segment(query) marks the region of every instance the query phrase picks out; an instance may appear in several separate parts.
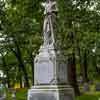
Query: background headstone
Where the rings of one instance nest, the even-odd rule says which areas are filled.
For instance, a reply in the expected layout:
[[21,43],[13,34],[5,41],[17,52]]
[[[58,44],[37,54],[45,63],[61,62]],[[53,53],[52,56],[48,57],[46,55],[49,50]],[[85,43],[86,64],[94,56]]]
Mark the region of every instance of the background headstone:
[[95,85],[96,91],[100,91],[100,82],[96,83],[96,87]]
[[6,95],[4,85],[2,84],[0,84],[0,100],[5,100],[6,99]]
[[83,88],[83,92],[87,92],[90,91],[90,87],[88,83],[84,83]]

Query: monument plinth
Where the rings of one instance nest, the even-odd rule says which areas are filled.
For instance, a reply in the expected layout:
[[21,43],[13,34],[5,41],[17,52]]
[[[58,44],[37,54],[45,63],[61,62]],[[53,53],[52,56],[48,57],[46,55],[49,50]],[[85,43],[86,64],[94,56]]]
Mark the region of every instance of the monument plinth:
[[55,18],[57,11],[56,2],[52,0],[47,0],[47,2],[45,4],[45,17],[43,30],[44,36],[44,44],[40,47],[39,54],[35,57],[34,64],[34,82],[35,82],[33,87],[28,91],[28,100],[73,100],[74,98],[74,92],[72,88],[68,83],[68,78],[67,73],[68,75],[67,65],[65,57],[61,54],[60,50],[57,49],[57,45],[55,48],[56,43],[55,38],[55,27],[54,27],[56,20],[55,22]]

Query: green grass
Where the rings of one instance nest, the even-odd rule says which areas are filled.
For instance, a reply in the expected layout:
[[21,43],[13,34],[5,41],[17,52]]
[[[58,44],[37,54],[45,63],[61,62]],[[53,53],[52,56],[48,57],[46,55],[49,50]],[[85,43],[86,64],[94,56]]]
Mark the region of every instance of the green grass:
[[[16,100],[27,100],[27,89],[26,88],[24,89],[17,89],[16,92]],[[12,93],[8,91],[7,92],[7,100],[12,100]]]
[[87,93],[77,97],[76,96],[76,100],[100,100],[100,92],[93,92],[91,93]]
[[[87,93],[80,96],[76,97],[76,100],[99,100],[100,96],[100,92],[94,92],[90,93]],[[17,94],[17,100],[27,100],[27,89],[22,89],[24,90],[18,90],[16,96]],[[11,99],[10,98],[10,100],[11,100]]]
[[16,95],[17,100],[27,100],[27,89],[18,89]]

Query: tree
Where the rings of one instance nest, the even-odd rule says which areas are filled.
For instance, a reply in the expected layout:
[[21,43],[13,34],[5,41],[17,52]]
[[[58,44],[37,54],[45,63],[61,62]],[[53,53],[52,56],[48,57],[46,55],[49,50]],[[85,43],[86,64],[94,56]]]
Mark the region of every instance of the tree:
[[[33,63],[32,50],[34,53],[34,50],[38,48],[41,40],[40,36],[40,32],[42,20],[40,22],[40,19],[42,19],[42,15],[41,12],[42,12],[40,8],[41,8],[41,0],[37,1],[29,0],[31,1],[26,0],[22,2],[22,1],[17,0],[15,1],[11,0],[7,0],[5,5],[5,14],[2,19],[2,26],[3,30],[2,33],[4,35],[6,35],[5,41],[7,45],[7,46],[12,52],[15,56],[18,62],[19,69],[20,69],[20,67],[24,74],[24,78],[25,78],[27,84],[25,85],[29,86],[28,72],[26,70],[25,62],[23,62],[29,58],[30,59],[31,63],[27,61],[32,67],[33,72],[34,70],[33,66],[34,68],[32,61]],[[32,39],[33,41],[32,37],[33,37],[35,41],[35,46],[36,47],[32,48],[34,45],[33,43],[29,44]],[[39,39],[40,39],[39,44],[36,43],[36,40]],[[37,3],[38,1],[39,6],[37,5],[34,9],[34,5],[38,4]],[[29,55],[28,53],[26,54],[26,52],[29,51]],[[25,58],[26,55],[27,55],[28,58]],[[37,38],[35,39],[34,37],[35,37]]]
[[[95,8],[99,8],[97,7],[97,3],[99,7],[100,6],[97,2],[99,1],[87,0],[76,0],[78,1],[73,0],[65,1],[66,0],[59,1],[61,0],[57,0],[59,9],[59,22],[60,26],[59,29],[59,33],[61,37],[61,43],[64,45],[61,45],[63,50],[64,50],[64,53],[68,55],[73,54],[73,50],[74,52],[74,56],[71,58],[74,58],[74,60],[72,60],[71,64],[74,64],[73,70],[71,69],[68,71],[73,71],[73,75],[71,76],[75,76],[71,79],[74,80],[73,83],[74,84],[76,84],[77,81],[74,79],[77,79],[76,75],[76,71],[75,58],[76,60],[77,61],[79,59],[82,75],[84,82],[87,82],[88,80],[88,63],[90,59],[90,54],[92,50],[95,46],[96,41],[98,36],[99,36],[99,24],[100,24],[99,20],[100,16],[98,12],[100,11]],[[71,42],[71,40],[68,35],[71,33],[71,32],[75,34],[74,43]],[[76,94],[79,94],[78,91],[75,91]],[[74,85],[74,89],[76,88]],[[74,46],[74,51],[73,49]],[[75,57],[78,57],[78,59],[77,58]],[[95,36],[94,34],[95,32]],[[78,86],[77,87],[78,89]]]

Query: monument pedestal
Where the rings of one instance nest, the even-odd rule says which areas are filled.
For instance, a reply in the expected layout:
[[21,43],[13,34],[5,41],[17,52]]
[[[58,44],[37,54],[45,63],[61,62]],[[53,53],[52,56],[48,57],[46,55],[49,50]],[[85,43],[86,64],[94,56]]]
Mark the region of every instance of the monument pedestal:
[[61,56],[60,52],[56,53],[54,49],[55,48],[46,47],[45,49],[44,47],[40,49],[40,51],[39,55],[36,56],[34,63],[35,68],[34,71],[35,71],[34,76],[35,85],[28,91],[28,100],[74,100],[74,92],[73,88],[69,85],[68,84],[68,80],[67,73],[68,75],[67,70],[68,72],[67,68],[67,64],[65,59],[64,56]]
[[74,100],[74,92],[72,88],[68,85],[46,85],[40,86],[42,85],[38,86],[35,86],[31,88],[28,92],[28,100]]

